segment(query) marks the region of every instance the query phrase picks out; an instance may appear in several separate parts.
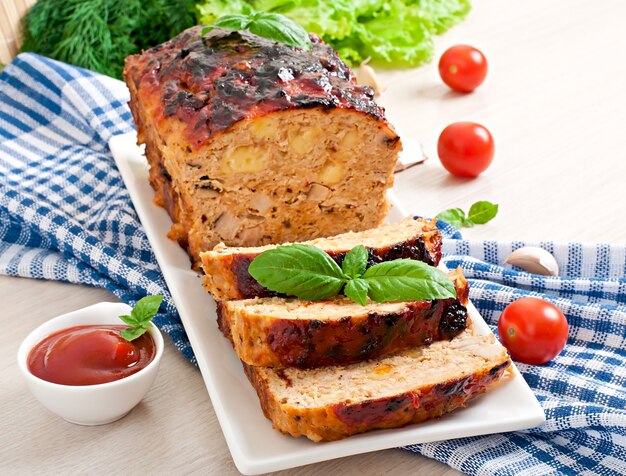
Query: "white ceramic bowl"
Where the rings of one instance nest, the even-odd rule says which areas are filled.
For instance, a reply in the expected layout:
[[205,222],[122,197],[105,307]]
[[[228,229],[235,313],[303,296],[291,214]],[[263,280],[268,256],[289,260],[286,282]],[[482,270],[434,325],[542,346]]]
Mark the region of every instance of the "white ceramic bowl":
[[27,359],[30,351],[37,343],[54,332],[73,326],[99,324],[125,324],[116,316],[129,314],[131,309],[127,304],[119,303],[103,302],[51,319],[30,333],[23,342],[18,351],[18,365],[32,393],[45,407],[70,422],[82,425],[99,425],[109,423],[119,419],[125,415],[140,402],[149,390],[155,379],[163,352],[164,346],[163,337],[155,325],[151,326],[149,332],[153,339],[156,347],[155,357],[145,368],[134,374],[116,381],[96,385],[78,386],[63,385],[49,382],[36,377],[28,370]]

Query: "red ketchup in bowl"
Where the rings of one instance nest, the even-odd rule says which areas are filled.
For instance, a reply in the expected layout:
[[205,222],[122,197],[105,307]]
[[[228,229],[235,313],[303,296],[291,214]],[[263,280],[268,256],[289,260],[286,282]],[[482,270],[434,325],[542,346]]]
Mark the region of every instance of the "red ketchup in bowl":
[[153,359],[156,353],[155,343],[148,332],[130,342],[120,336],[120,331],[128,326],[121,325],[86,325],[72,327],[53,333],[41,341],[30,351],[27,362],[29,371],[38,378],[57,384],[79,386],[101,384],[125,378],[145,368]]

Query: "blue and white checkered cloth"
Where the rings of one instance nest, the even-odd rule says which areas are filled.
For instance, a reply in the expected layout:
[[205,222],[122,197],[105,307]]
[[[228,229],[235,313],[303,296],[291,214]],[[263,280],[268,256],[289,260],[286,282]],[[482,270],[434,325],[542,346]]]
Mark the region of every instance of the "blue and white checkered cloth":
[[[167,299],[155,323],[170,336],[179,350],[193,362],[193,354],[165,283],[107,145],[109,137],[134,130],[123,83],[84,70],[30,54],[22,54],[0,74],[0,274],[64,281],[106,288],[130,305],[144,295],[161,293]],[[534,294],[555,303],[567,315],[571,334],[564,352],[546,366],[518,365],[546,412],[547,423],[531,430],[416,445],[405,448],[442,461],[468,474],[487,475],[593,474],[626,475],[626,244],[579,244],[467,241],[452,227],[440,222],[445,237],[445,263],[450,267],[461,266],[471,284],[470,298],[493,329],[504,306],[520,297]],[[529,244],[542,246],[554,254],[561,268],[560,277],[543,277],[518,271],[501,264],[513,249]]]

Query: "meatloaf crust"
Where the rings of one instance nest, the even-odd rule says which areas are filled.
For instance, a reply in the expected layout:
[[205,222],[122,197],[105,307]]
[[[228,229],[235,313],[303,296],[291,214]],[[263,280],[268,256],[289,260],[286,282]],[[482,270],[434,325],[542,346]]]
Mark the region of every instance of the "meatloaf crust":
[[363,230],[380,224],[388,211],[384,192],[393,184],[393,171],[401,146],[399,137],[385,119],[383,110],[374,102],[371,88],[357,86],[354,75],[329,46],[312,36],[313,51],[297,49],[244,32],[235,32],[216,29],[202,36],[202,25],[187,30],[166,43],[126,59],[124,76],[131,94],[130,106],[137,128],[139,144],[146,144],[146,156],[150,165],[149,180],[155,191],[155,202],[168,210],[173,222],[169,235],[188,251],[196,269],[199,265],[199,252],[212,248],[221,241],[234,246],[248,246],[304,240],[351,230]]
[[344,297],[337,297],[330,301],[315,302],[299,301],[295,299],[270,298],[217,302],[218,326],[232,344],[240,359],[250,365],[273,367],[313,368],[331,365],[347,364],[386,355],[401,350],[441,340],[450,340],[468,327],[467,303],[468,285],[460,270],[454,270],[450,276],[457,290],[457,298],[428,301],[415,301],[396,303],[378,303],[370,302],[365,306],[361,306]]
[[191,148],[199,149],[213,136],[242,120],[284,110],[318,107],[352,109],[372,116],[384,122],[384,110],[373,101],[373,90],[369,87],[358,86],[352,72],[332,48],[324,43],[315,35],[311,35],[312,52],[301,50],[242,31],[215,29],[204,35],[200,34],[204,26],[200,25],[188,29],[169,41],[148,50],[143,54],[129,56],[126,61],[125,78],[135,91],[141,91],[144,107],[150,108],[157,121],[176,116],[184,126],[184,137]]
[[[441,249],[442,237],[434,221],[409,218],[398,223],[383,225],[377,228],[356,233],[351,232],[324,239],[324,238],[303,242],[306,244],[317,247],[327,252],[340,266],[347,252],[356,245],[362,244],[367,248],[369,256],[368,266],[385,261],[404,258],[422,261],[432,266],[437,266],[441,258]],[[249,248],[232,248],[220,244],[211,251],[201,253],[202,267],[205,273],[203,284],[216,300],[247,299],[257,297],[266,297],[278,295],[260,285],[248,272],[248,267],[255,257],[265,251],[275,248],[277,245]]]
[[344,366],[327,367],[313,370],[273,369],[243,364],[247,377],[257,392],[264,415],[271,420],[275,429],[295,437],[305,436],[315,442],[336,440],[375,429],[396,428],[436,418],[466,405],[469,400],[484,392],[502,377],[511,364],[504,348],[491,336],[472,336],[465,333],[450,342],[441,342],[403,352],[390,357]]

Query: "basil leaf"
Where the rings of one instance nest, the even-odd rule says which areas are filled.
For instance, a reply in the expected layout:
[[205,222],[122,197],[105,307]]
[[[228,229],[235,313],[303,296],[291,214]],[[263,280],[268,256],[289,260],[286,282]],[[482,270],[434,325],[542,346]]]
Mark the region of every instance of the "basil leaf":
[[344,289],[344,294],[355,302],[365,307],[368,291],[368,283],[366,280],[357,278],[349,281],[346,285]]
[[342,269],[344,274],[350,278],[353,279],[359,278],[365,271],[368,259],[368,253],[366,248],[362,245],[357,245],[350,250],[346,255],[342,263]]
[[312,49],[310,38],[306,30],[296,22],[282,15],[275,13],[258,12],[251,14],[236,14],[224,15],[202,29],[202,35],[216,28],[221,28],[235,31],[248,30],[252,33],[262,37],[292,46],[308,50]]
[[146,296],[142,298],[136,303],[131,312],[131,318],[139,325],[149,322],[157,313],[161,303],[163,300],[163,296],[159,295],[155,295],[153,296]]
[[366,270],[362,277],[368,283],[368,294],[371,299],[377,302],[396,301],[427,300],[451,298],[456,296],[455,286],[446,274],[442,271],[419,261],[407,259],[398,259],[392,261],[380,263]]
[[235,14],[231,14],[229,15],[225,15],[219,18],[212,23],[203,28],[201,34],[204,35],[212,30],[216,28],[221,28],[235,31],[248,29],[253,17],[251,15]]
[[498,211],[498,205],[487,201],[478,201],[471,206],[467,216],[463,210],[459,208],[448,209],[436,215],[436,219],[444,221],[460,230],[463,227],[472,227],[477,224],[485,224],[495,217]]
[[286,44],[290,46],[308,50],[312,49],[311,41],[307,32],[302,26],[290,19],[282,15],[274,13],[259,12],[253,15],[252,20],[248,28],[249,31],[259,36],[274,40]]
[[337,295],[348,278],[342,271],[336,263],[327,253],[313,246],[300,244],[282,246],[263,252],[254,259],[248,269],[250,275],[263,286],[273,291],[293,296],[307,300],[321,300],[328,299]]
[[448,209],[436,215],[435,219],[443,221],[450,224],[460,230],[466,223],[466,218],[465,213],[462,209],[458,208],[454,208],[452,209]]
[[136,319],[129,315],[121,315],[119,316],[118,316],[123,322],[130,326],[135,326],[139,325],[139,323]]
[[468,217],[473,223],[478,224],[484,224],[488,222],[495,217],[498,211],[498,205],[487,201],[478,201],[472,205],[468,213]]
[[146,332],[152,325],[151,321],[158,311],[164,297],[158,294],[153,296],[145,296],[138,301],[133,308],[130,315],[122,315],[118,317],[131,327],[120,331],[120,336],[128,341],[132,341]]
[[472,220],[466,217],[466,218],[463,219],[462,224],[463,227],[470,228],[474,226],[475,224]]
[[139,337],[145,333],[148,330],[142,327],[129,327],[131,328],[127,328],[120,331],[120,336],[126,340],[131,341]]

